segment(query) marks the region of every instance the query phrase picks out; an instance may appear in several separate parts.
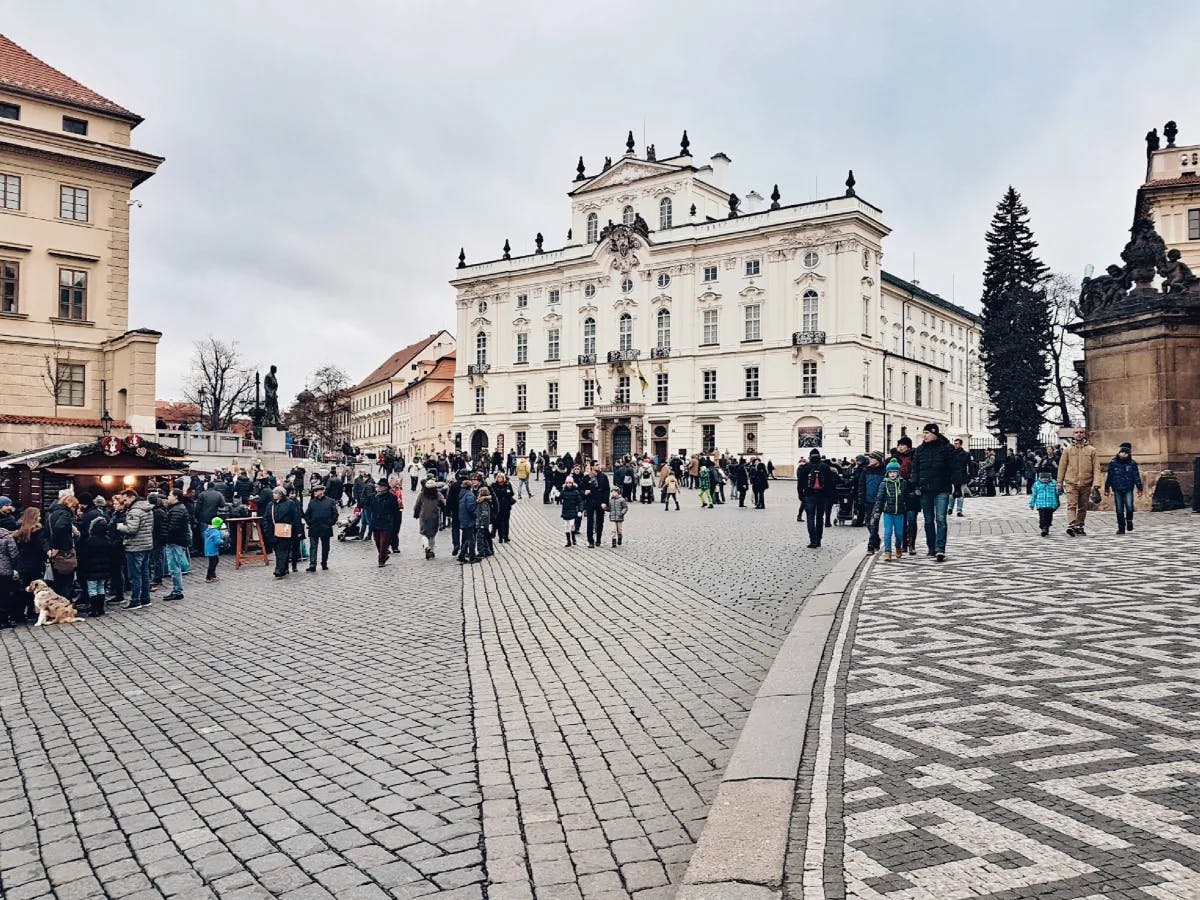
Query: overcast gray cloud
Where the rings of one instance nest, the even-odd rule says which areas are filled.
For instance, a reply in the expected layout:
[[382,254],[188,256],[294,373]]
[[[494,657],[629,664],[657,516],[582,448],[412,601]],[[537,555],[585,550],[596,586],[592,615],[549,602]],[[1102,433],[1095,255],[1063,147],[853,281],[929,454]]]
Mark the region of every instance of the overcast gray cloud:
[[168,157],[159,174],[139,189],[133,224],[132,325],[160,328],[159,395],[177,397],[193,338],[209,333],[239,340],[253,364],[278,363],[288,394],[319,364],[338,363],[359,379],[395,348],[455,321],[450,279],[460,245],[472,260],[495,258],[507,237],[517,253],[530,251],[538,230],[555,247],[569,227],[567,192],[580,153],[594,171],[605,155],[619,156],[627,129],[668,151],[686,126],[698,157],[722,150],[733,158],[733,190],[767,192],[778,181],[786,202],[838,193],[848,167],[855,170],[860,196],[882,207],[893,233],[885,242],[885,268],[910,278],[914,265],[923,285],[977,309],[986,229],[994,204],[1010,182],[1025,196],[1047,265],[1071,273],[1112,260],[1121,248],[1144,165],[1143,133],[1178,117],[1182,142],[1200,141],[1200,114],[1189,122],[1186,95],[1200,14],[1166,3],[1088,2],[935,3],[931,2],[606,3],[207,2],[188,4],[135,0],[0,0],[0,30],[51,64],[147,118],[134,134],[136,146]]

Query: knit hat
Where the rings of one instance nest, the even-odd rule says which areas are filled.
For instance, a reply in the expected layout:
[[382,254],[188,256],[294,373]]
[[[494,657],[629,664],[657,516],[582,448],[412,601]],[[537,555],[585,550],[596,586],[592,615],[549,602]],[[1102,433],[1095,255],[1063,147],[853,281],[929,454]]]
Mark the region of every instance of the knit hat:
[[928,423],[923,427],[923,432],[927,432],[936,435],[940,435],[940,427],[935,423]]
[[877,461],[882,462],[884,458],[882,451],[876,450],[872,450],[869,455],[871,459]]
[[[1130,442],[1122,442],[1119,447],[1119,452],[1122,451],[1126,452],[1131,453],[1132,450],[1132,446]],[[0,498],[0,506],[5,505],[3,501],[5,498]]]
[[821,454],[818,448],[812,448],[809,455],[810,459],[813,458],[819,458]]
[[427,488],[436,488],[436,481],[432,479],[425,480],[424,487]]
[[219,517],[214,517],[211,522],[212,527],[220,528],[224,525],[224,521]]
[[901,468],[899,461],[893,458],[888,461],[886,467],[887,472],[895,471],[899,472]]
[[13,505],[12,501],[9,497],[5,496],[0,496],[0,508]]
[[[102,496],[96,496],[93,501],[93,505],[98,508],[103,508],[106,506],[107,502],[106,498]],[[0,507],[2,507],[6,504],[3,501],[7,500],[7,498],[0,498]]]

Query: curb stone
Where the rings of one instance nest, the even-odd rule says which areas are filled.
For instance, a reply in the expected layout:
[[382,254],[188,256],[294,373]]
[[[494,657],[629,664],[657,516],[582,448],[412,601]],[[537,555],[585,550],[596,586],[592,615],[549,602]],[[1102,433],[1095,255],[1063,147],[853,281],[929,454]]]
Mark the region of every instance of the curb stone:
[[777,900],[781,895],[789,828],[815,681],[836,615],[856,573],[871,557],[864,558],[861,546],[849,550],[806,599],[755,698],[678,891],[676,900]]

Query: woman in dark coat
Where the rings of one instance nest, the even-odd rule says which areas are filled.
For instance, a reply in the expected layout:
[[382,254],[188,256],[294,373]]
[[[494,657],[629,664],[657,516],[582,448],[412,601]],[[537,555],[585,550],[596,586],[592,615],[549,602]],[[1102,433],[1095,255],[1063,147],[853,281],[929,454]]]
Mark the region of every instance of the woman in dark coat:
[[500,474],[496,478],[491,490],[493,512],[492,519],[492,533],[499,542],[509,543],[509,529],[512,507],[516,501],[512,486],[505,475]]
[[112,554],[112,542],[107,521],[102,515],[88,518],[87,531],[81,535],[78,552],[79,558],[77,576],[86,597],[90,600],[90,617],[103,616],[105,611],[105,595],[104,584],[110,573]]
[[13,603],[13,610],[11,614],[15,622],[32,619],[33,603],[32,595],[25,590],[33,580],[44,579],[50,546],[46,530],[42,525],[40,508],[28,507],[22,514],[17,530],[12,534],[18,549],[16,570],[20,580],[19,599]]
[[564,482],[561,497],[561,518],[566,522],[572,522],[566,532],[566,547],[573,547],[576,542],[576,537],[581,524],[583,499],[582,494],[578,488],[573,477],[567,477]]
[[436,482],[431,479],[426,481],[424,487],[413,508],[413,514],[418,520],[419,531],[426,559],[433,559],[436,537],[440,528],[445,502],[437,488]]
[[55,591],[69,600],[73,597],[75,576],[74,572],[61,574],[53,569],[53,560],[55,556],[69,557],[75,553],[75,541],[77,534],[75,520],[79,505],[74,496],[65,496],[49,508],[47,515],[47,528],[51,554],[52,584]]
[[400,519],[400,509],[396,496],[391,492],[387,479],[380,479],[377,484],[375,493],[369,500],[372,535],[378,551],[378,566],[385,566],[388,560],[393,536],[398,528]]
[[275,556],[276,562],[274,575],[277,579],[287,576],[293,549],[293,542],[298,547],[301,518],[299,508],[296,502],[287,498],[285,490],[281,487],[276,487],[272,493],[272,502],[269,509],[272,535],[277,525],[290,525],[292,529],[291,539],[281,537],[275,539]]

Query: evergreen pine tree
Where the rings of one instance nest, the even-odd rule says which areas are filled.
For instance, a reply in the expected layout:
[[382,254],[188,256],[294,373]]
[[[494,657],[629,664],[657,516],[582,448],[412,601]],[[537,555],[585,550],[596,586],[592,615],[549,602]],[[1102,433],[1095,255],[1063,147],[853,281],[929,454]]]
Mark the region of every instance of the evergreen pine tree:
[[1001,440],[1006,433],[1017,433],[1020,451],[1036,446],[1044,415],[1044,397],[1049,378],[1049,365],[1046,355],[1047,338],[1052,323],[1044,285],[1050,270],[1033,254],[1038,246],[1028,222],[1029,211],[1011,185],[997,207],[986,237],[988,251],[982,299],[983,321],[979,350],[987,374],[989,395],[996,412],[992,424]]

